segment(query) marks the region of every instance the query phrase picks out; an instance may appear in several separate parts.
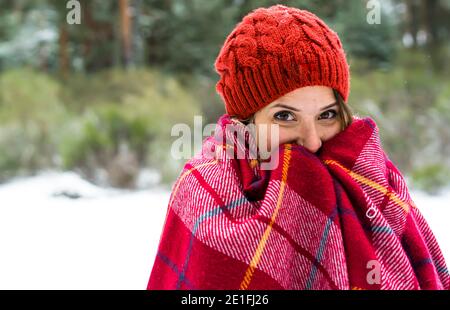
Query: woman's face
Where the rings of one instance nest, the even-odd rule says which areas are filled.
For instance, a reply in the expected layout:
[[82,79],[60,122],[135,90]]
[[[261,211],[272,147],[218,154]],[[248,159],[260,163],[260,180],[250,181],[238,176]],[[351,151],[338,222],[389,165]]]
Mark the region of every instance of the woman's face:
[[324,86],[310,86],[297,89],[279,98],[255,113],[254,120],[257,130],[257,142],[260,147],[263,138],[267,141],[265,148],[270,150],[271,141],[270,132],[270,125],[267,131],[261,131],[259,126],[264,125],[279,124],[279,144],[290,143],[302,145],[312,153],[316,153],[324,142],[330,139],[341,131],[341,122],[338,114],[339,110],[339,106],[334,95],[332,88]]

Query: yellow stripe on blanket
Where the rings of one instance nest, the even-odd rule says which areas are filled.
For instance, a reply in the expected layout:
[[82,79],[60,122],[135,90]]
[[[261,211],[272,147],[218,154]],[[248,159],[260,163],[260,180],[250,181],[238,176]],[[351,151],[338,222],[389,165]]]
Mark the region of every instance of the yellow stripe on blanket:
[[244,278],[240,285],[240,290],[246,290],[249,286],[253,276],[255,270],[259,262],[270,234],[280,208],[287,179],[288,171],[289,164],[291,156],[291,149],[289,145],[286,145],[284,150],[285,150],[283,161],[282,175],[279,193],[277,203],[275,210],[267,227],[258,245],[251,261],[245,273]]
[[363,176],[348,169],[342,165],[338,162],[333,160],[325,160],[324,163],[328,165],[332,164],[337,166],[343,170],[355,180],[361,183],[369,186],[388,196],[388,198],[404,209],[407,214],[410,210],[410,205],[400,199],[394,192],[390,191],[385,187]]

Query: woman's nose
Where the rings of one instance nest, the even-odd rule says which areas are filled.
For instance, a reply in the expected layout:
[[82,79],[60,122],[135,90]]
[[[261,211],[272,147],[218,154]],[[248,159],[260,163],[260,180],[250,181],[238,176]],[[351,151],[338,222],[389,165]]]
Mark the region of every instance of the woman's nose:
[[299,134],[297,141],[297,144],[304,146],[306,149],[312,153],[316,153],[320,148],[322,145],[322,140],[314,125],[310,125],[306,126],[306,125],[300,129]]

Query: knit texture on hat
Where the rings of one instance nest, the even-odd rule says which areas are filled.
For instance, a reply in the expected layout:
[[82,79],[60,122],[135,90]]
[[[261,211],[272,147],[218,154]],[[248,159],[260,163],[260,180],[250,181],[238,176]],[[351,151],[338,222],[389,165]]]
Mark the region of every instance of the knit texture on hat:
[[331,87],[339,92],[346,103],[349,92],[349,68],[341,42],[337,34],[332,30],[319,18],[311,12],[281,5],[275,5],[268,8],[258,8],[245,16],[229,35],[225,41],[215,62],[215,68],[220,77],[216,85],[216,89],[224,102],[228,114],[242,118],[246,118],[280,97],[300,87],[319,85]]

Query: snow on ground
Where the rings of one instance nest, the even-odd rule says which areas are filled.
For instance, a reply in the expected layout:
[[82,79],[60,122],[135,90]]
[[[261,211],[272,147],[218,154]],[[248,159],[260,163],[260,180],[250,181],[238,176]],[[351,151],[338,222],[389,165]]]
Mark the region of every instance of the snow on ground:
[[[0,289],[145,289],[156,252],[170,194],[167,190],[159,190],[132,192],[111,190],[95,187],[72,173],[51,173],[26,179],[14,181],[0,187]],[[87,198],[71,199],[53,194],[66,190],[75,193],[79,193]]]
[[422,192],[416,191],[410,193],[414,202],[428,223],[435,236],[446,259],[447,267],[450,267],[450,228],[449,224],[450,216],[450,189],[448,189],[438,196],[430,196]]
[[[153,263],[166,212],[170,192],[163,189],[157,189],[133,192],[99,188],[83,180],[74,173],[47,173],[34,177],[19,179],[0,186],[0,289],[145,289]],[[431,197],[419,192],[412,193],[413,198],[429,223],[439,242],[448,262],[450,262],[450,242],[447,224],[450,214],[450,189],[446,194],[436,197]],[[71,199],[66,196],[76,197],[81,196],[77,199]]]

